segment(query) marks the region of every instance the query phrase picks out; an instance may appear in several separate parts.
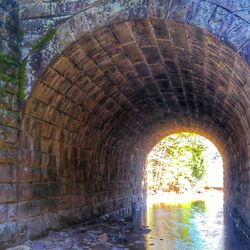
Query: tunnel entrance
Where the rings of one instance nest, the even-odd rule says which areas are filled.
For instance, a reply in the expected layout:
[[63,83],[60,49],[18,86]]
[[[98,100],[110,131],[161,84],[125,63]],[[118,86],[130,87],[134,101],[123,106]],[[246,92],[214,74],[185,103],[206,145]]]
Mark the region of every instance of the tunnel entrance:
[[[225,171],[224,185],[228,211],[243,222],[250,218],[247,210],[245,189],[241,185],[241,178],[246,178],[243,173],[246,169],[249,118],[248,114],[249,92],[246,84],[248,68],[237,54],[207,32],[192,26],[161,19],[142,19],[118,22],[83,34],[78,40],[68,46],[51,62],[33,87],[27,100],[21,121],[20,142],[23,157],[20,162],[20,185],[19,200],[21,208],[20,219],[31,217],[32,223],[27,226],[27,234],[31,237],[45,231],[49,228],[58,228],[82,221],[90,221],[114,212],[124,214],[129,212],[133,203],[142,201],[145,185],[143,178],[146,157],[149,151],[157,141],[165,135],[166,131],[187,130],[203,134],[217,145],[224,159]],[[37,220],[41,221],[39,229],[35,231],[29,225],[37,225]],[[30,213],[29,206],[35,207]],[[237,205],[240,199],[242,206]],[[25,173],[22,169],[29,169]]]
[[[195,133],[203,135],[214,143],[220,152],[224,163],[224,192],[226,197],[225,210],[239,228],[248,238],[250,221],[249,174],[250,112],[249,66],[238,53],[206,30],[195,26],[163,18],[143,16],[139,18],[133,18],[138,12],[128,4],[132,13],[123,13],[126,17],[117,16],[116,20],[102,26],[100,12],[94,9],[93,13],[98,12],[98,17],[88,19],[97,22],[86,27],[81,26],[93,10],[83,17],[81,12],[60,27],[42,51],[32,56],[31,61],[38,67],[32,83],[26,88],[27,94],[18,117],[18,127],[17,140],[11,138],[13,150],[4,145],[0,152],[3,156],[6,175],[2,191],[3,204],[7,206],[3,216],[5,232],[9,236],[2,239],[6,246],[45,234],[52,229],[58,229],[82,222],[95,222],[115,214],[121,215],[130,214],[134,203],[143,202],[146,185],[143,179],[147,155],[155,144],[168,133],[191,130]],[[15,208],[14,214],[9,215],[13,204]],[[8,126],[12,124],[4,113]],[[14,176],[10,183],[10,172]]]

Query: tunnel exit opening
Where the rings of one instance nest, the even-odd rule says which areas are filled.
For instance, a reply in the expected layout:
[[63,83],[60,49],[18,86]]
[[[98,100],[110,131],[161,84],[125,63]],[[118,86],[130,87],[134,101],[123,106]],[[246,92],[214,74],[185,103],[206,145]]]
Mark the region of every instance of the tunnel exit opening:
[[[228,229],[224,221],[224,211],[223,170],[224,160],[218,148],[208,139],[196,133],[184,132],[177,132],[169,135],[158,142],[147,156],[146,167],[147,201],[143,221],[152,230],[150,236],[145,236],[147,249],[151,249],[152,239],[153,237],[155,249],[175,249],[177,245],[179,249],[187,247],[194,249],[230,249],[232,243],[228,243],[227,235]],[[163,241],[167,238],[168,242]]]
[[201,194],[210,190],[223,190],[223,160],[219,151],[213,143],[204,137],[194,133],[181,132],[173,134],[166,137],[156,144],[148,155],[147,157],[146,176],[147,189],[149,194],[160,194],[174,193],[183,195],[192,193],[193,194],[197,193]]

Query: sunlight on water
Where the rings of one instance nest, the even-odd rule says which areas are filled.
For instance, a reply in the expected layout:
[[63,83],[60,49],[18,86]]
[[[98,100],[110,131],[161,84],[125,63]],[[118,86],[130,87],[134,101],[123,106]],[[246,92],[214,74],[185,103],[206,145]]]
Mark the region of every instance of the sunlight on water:
[[147,225],[152,231],[145,236],[146,245],[146,249],[165,250],[177,250],[181,249],[200,250],[220,250],[225,249],[225,233],[223,218],[223,192],[216,191],[212,191],[207,194],[203,194],[198,201],[197,199],[183,202],[178,201],[169,203],[150,198],[143,219],[144,225]]

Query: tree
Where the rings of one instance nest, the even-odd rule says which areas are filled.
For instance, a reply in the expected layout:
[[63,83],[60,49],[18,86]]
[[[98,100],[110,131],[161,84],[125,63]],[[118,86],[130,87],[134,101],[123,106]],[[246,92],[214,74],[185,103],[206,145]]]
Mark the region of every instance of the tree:
[[147,179],[148,181],[148,189],[155,191],[171,191],[180,192],[188,189],[195,185],[200,180],[205,176],[205,167],[203,154],[206,148],[206,147],[202,141],[202,137],[191,133],[178,133],[167,137],[160,141],[152,150],[148,157]]

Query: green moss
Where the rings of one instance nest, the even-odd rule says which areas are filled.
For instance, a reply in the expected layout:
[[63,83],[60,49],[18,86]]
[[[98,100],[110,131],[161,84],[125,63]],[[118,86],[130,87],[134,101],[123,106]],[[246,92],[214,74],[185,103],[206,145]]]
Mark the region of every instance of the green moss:
[[17,28],[17,35],[19,39],[20,42],[21,40],[22,39],[24,35],[24,31],[20,28]]
[[1,52],[0,53],[0,80],[7,82],[17,83],[18,80],[17,80],[16,67],[19,66],[19,61],[14,58]]
[[14,58],[1,52],[0,53],[0,64],[2,64],[8,66],[15,66],[19,65],[18,61]]
[[[19,88],[18,94],[19,100],[23,99],[25,95],[25,82],[27,59],[22,60],[21,62],[1,52],[0,53],[0,80],[1,80],[7,83],[17,84]],[[7,73],[12,71],[16,73]]]
[[26,67],[28,62],[27,59],[24,59],[21,63],[19,67],[19,85],[18,96],[19,100],[23,100],[25,96],[25,89],[26,73]]
[[51,40],[56,32],[56,28],[50,28],[47,33],[32,46],[32,53],[36,53],[38,51]]
[[10,82],[16,84],[18,81],[17,76],[13,74],[11,75],[10,75],[0,72],[0,80],[7,82]]
[[[53,37],[56,32],[56,28],[50,28],[46,34],[32,46],[32,48],[31,52],[26,58],[21,61],[7,55],[0,51],[0,80],[9,83],[17,84],[19,89],[18,92],[18,97],[21,102],[24,99],[25,95],[26,70],[26,68],[28,61],[29,56],[37,52],[49,42]],[[18,36],[21,37],[23,36],[23,32],[20,28],[20,30],[17,30]]]

